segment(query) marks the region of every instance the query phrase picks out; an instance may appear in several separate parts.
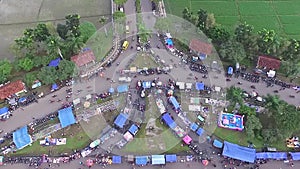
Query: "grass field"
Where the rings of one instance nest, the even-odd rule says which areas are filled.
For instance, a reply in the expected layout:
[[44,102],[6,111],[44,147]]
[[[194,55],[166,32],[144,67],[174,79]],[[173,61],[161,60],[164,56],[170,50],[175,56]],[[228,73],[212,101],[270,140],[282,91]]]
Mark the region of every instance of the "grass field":
[[167,12],[170,14],[176,15],[182,17],[182,12],[185,7],[189,7],[195,14],[201,8],[215,15],[216,22],[221,24],[225,26],[229,31],[233,31],[235,26],[240,22],[244,22],[245,21],[255,27],[255,32],[263,28],[272,29],[276,31],[281,35],[287,37],[293,38],[300,39],[300,34],[299,36],[300,28],[298,22],[300,18],[300,1],[292,0],[279,1],[273,0],[208,0],[164,0]]

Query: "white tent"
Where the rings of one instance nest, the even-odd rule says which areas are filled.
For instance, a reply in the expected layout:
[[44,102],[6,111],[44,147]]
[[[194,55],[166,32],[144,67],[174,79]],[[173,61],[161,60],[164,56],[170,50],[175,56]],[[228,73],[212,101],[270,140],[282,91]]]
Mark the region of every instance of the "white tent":
[[75,99],[73,100],[73,104],[76,105],[80,103],[80,98]]
[[192,83],[186,83],[186,89],[192,89]]
[[262,102],[263,101],[262,97],[258,96],[256,99],[257,101]]
[[221,87],[215,86],[215,90],[216,92],[220,92],[221,91]]
[[172,37],[170,33],[166,33],[166,37],[171,39]]
[[271,78],[275,77],[276,73],[277,72],[273,70],[269,70],[269,72],[267,72],[267,76]]
[[86,100],[88,100],[92,98],[91,94],[87,94],[89,95],[86,95]]
[[189,111],[201,111],[201,106],[197,105],[189,105]]
[[179,88],[180,90],[184,90],[185,88],[185,83],[183,82],[176,82],[176,84]]

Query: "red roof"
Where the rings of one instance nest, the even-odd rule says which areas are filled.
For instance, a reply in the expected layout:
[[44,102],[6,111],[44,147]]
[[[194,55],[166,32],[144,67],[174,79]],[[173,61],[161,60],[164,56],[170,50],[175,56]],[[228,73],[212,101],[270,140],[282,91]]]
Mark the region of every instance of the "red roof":
[[196,39],[192,39],[190,42],[189,48],[194,51],[200,53],[204,54],[209,55],[212,53],[212,45],[207,43],[201,42],[201,41]]
[[71,57],[71,60],[79,67],[80,67],[89,63],[95,60],[96,59],[94,54],[91,50],[87,50],[87,51],[80,53],[77,55]]
[[12,95],[21,91],[25,90],[25,86],[23,82],[21,80],[17,80],[19,81],[12,82],[1,87],[0,88],[0,99],[4,99]]
[[258,60],[257,65],[259,68],[263,68],[266,67],[268,69],[279,69],[280,67],[281,61],[278,59],[272,57],[266,56],[259,56]]

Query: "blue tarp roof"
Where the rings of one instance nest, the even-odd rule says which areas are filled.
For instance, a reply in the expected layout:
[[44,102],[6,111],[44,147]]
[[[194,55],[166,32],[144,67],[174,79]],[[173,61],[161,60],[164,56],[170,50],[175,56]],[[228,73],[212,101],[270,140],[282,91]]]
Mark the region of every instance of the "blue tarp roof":
[[114,88],[109,88],[109,93],[114,93]]
[[190,127],[190,128],[192,131],[196,131],[199,126],[195,123],[192,123]]
[[61,59],[60,58],[56,58],[58,59],[51,60],[49,64],[50,67],[57,67],[59,64]]
[[173,95],[172,97],[171,95],[170,100],[172,104],[175,108],[175,109],[179,109],[180,107],[180,106],[175,97]]
[[135,159],[135,163],[138,165],[146,165],[148,161],[148,157],[146,156],[136,156]]
[[262,152],[260,153],[256,153],[256,158],[259,159],[287,159],[287,153],[285,152]]
[[200,60],[202,60],[206,59],[207,55],[202,53],[200,53],[199,56]]
[[166,41],[167,45],[172,46],[173,46],[173,42],[169,37]]
[[23,103],[22,102],[26,101],[27,98],[25,97],[21,97],[18,101],[19,103]]
[[53,84],[52,85],[52,90],[57,90],[58,89],[58,85],[55,83]]
[[196,133],[197,133],[197,135],[201,136],[204,132],[205,131],[201,128],[199,128]]
[[32,140],[29,134],[28,133],[27,126],[25,126],[17,130],[13,133],[13,141],[16,146],[17,149],[20,149],[30,144],[31,142],[32,144]]
[[0,116],[3,115],[5,115],[7,112],[8,114],[9,108],[7,107],[2,107],[0,110]]
[[256,150],[254,149],[249,148],[237,145],[237,144],[230,143],[226,141],[224,141],[224,146],[222,155],[225,156],[235,159],[236,159],[247,162],[254,163],[256,155]]
[[121,164],[121,156],[112,156],[112,163],[115,164]]
[[163,155],[152,155],[151,157],[151,161],[153,165],[156,165],[165,164],[165,156]]
[[129,128],[129,132],[134,135],[137,133],[138,129],[138,127],[134,124]]
[[218,148],[222,148],[223,147],[223,143],[220,141],[216,139],[215,139],[213,143],[213,147],[214,146]]
[[292,160],[300,160],[300,152],[293,152],[295,153],[290,152],[291,157],[292,155]]
[[228,67],[228,74],[231,75],[233,74],[233,68],[232,67]]
[[114,123],[116,125],[120,128],[124,128],[123,127],[125,124],[128,118],[128,115],[123,113],[120,113],[115,120]]
[[175,122],[168,113],[165,113],[162,117],[163,121],[172,129],[174,129],[176,127],[176,123]]
[[204,90],[204,83],[202,82],[196,82],[196,90]]
[[117,87],[117,89],[118,93],[123,93],[128,91],[128,85],[121,85]]
[[166,155],[166,162],[177,162],[177,158],[176,154],[169,154],[171,155]]
[[76,121],[72,111],[72,108],[71,107],[67,107],[67,108],[62,109],[58,111],[58,115],[61,125],[62,128],[66,127],[75,123]]
[[143,82],[142,85],[142,87],[146,89],[151,88],[151,82]]

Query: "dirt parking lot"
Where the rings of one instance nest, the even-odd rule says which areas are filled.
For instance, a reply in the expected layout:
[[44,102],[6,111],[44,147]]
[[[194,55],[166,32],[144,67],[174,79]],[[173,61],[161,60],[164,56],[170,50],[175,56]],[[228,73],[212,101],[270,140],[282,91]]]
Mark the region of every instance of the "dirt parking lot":
[[111,4],[110,0],[44,0],[0,0],[0,36],[1,40],[0,47],[0,58],[7,58],[13,60],[14,56],[10,49],[16,37],[20,36],[25,28],[33,27],[36,23],[41,22],[51,22],[55,24],[62,21],[66,15],[74,13],[78,13],[82,17],[82,21],[86,20],[93,22],[98,29],[100,26],[98,22],[97,22],[101,16],[105,16],[109,18],[111,11]]

